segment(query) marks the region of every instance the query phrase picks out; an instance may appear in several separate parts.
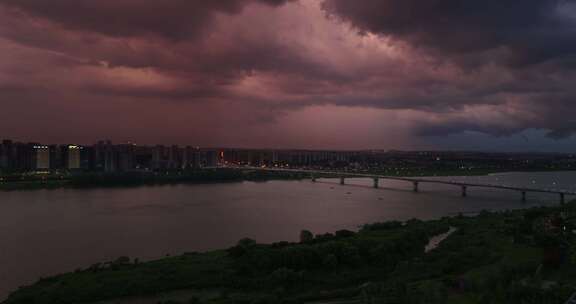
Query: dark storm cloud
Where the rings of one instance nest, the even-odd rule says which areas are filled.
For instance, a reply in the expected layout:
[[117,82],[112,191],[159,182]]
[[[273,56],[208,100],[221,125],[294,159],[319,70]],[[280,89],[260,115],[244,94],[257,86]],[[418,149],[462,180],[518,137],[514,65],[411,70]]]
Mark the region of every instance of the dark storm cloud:
[[[563,14],[576,1],[570,0],[486,0],[482,1],[468,0],[371,0],[358,1],[337,0],[326,0],[323,5],[326,11],[349,22],[362,31],[392,36],[405,41],[416,47],[423,47],[441,52],[445,55],[457,54],[467,55],[505,47],[512,54],[507,59],[510,63],[519,65],[535,63],[554,58],[573,54],[576,49],[576,33],[573,22],[570,26],[570,12]],[[495,61],[499,58],[487,58]]]
[[559,140],[568,138],[572,136],[576,131],[576,125],[571,127],[567,127],[560,129],[553,130],[547,133],[547,136],[551,138]]
[[419,125],[416,131],[417,135],[424,136],[441,136],[455,134],[462,132],[462,130],[479,132],[482,133],[491,134],[495,136],[508,136],[521,131],[521,128],[513,128],[507,129],[490,127],[463,120],[456,120],[454,121],[444,122],[441,124],[426,124],[426,123]]
[[[416,134],[420,136],[442,136],[456,134],[466,131],[471,131],[493,135],[497,137],[511,136],[530,128],[537,129],[539,128],[531,122],[519,122],[506,126],[497,126],[488,124],[484,124],[481,122],[473,122],[462,119],[455,120],[450,120],[439,123],[420,123],[415,130]],[[549,125],[543,125],[540,129],[548,129],[546,136],[552,139],[559,140],[569,139],[576,131],[576,123],[566,123],[566,126],[565,126],[550,130]]]
[[69,29],[95,32],[113,36],[135,36],[153,34],[172,39],[184,39],[201,33],[211,20],[214,13],[234,14],[240,12],[245,5],[251,3],[261,3],[274,6],[278,6],[292,0],[224,0],[210,1],[188,0],[115,0],[111,1],[91,0],[80,1],[76,0],[1,0],[0,4],[6,5],[17,8],[26,13],[51,20]]
[[[576,129],[569,121],[576,113],[574,106],[576,95],[570,83],[575,80],[574,70],[576,57],[576,0],[489,0],[485,1],[467,0],[370,0],[360,1],[336,0],[324,0],[322,6],[328,14],[351,25],[363,34],[371,33],[403,42],[415,49],[442,62],[451,62],[470,74],[487,66],[494,66],[509,77],[504,81],[495,84],[485,78],[478,80],[478,86],[469,86],[463,90],[449,90],[448,96],[433,91],[419,100],[433,108],[450,113],[456,107],[469,107],[490,104],[501,106],[492,110],[496,112],[509,108],[513,102],[515,111],[505,122],[492,121],[488,122],[446,117],[433,122],[423,123],[416,129],[419,135],[439,135],[471,130],[500,136],[507,135],[529,128],[550,129],[549,136],[556,139],[569,137]],[[454,79],[450,82],[443,84],[439,88],[462,88],[460,81]],[[403,101],[407,102],[419,95],[405,96]],[[416,93],[423,87],[415,86]]]

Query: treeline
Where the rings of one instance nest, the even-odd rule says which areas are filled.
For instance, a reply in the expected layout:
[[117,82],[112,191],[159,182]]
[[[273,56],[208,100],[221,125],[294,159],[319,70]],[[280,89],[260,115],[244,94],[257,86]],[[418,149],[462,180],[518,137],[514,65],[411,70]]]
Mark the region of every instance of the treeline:
[[[269,245],[257,244],[254,240],[246,239],[242,240],[235,246],[227,250],[229,254],[234,260],[237,273],[243,277],[242,283],[255,285],[246,287],[272,287],[268,283],[281,286],[286,288],[305,284],[307,279],[313,279],[308,274],[316,272],[330,272],[346,269],[354,269],[371,266],[376,266],[382,271],[393,270],[400,261],[423,254],[426,245],[431,237],[449,230],[448,224],[440,222],[425,223],[415,220],[405,223],[395,222],[388,224],[377,224],[364,226],[359,233],[345,230],[339,231],[334,234],[325,234],[313,236],[310,232],[305,231],[301,232],[301,242],[297,244],[282,242]],[[253,278],[257,283],[252,282],[245,278]],[[382,238],[382,233],[387,235],[386,239]]]
[[[447,231],[449,225],[441,221],[431,222],[412,221],[404,223],[393,223],[389,225],[366,225],[358,232],[342,230],[334,234],[313,235],[309,232],[303,232],[301,243],[282,242],[271,244],[260,244],[246,238],[227,250],[205,253],[190,253],[157,261],[142,263],[125,257],[112,262],[96,264],[88,268],[71,273],[41,280],[33,286],[21,289],[10,296],[6,303],[48,303],[52,304],[85,303],[136,295],[153,295],[179,289],[218,290],[218,301],[235,301],[229,303],[250,303],[257,300],[267,299],[265,303],[300,303],[304,300],[358,294],[357,288],[348,288],[366,281],[376,279],[392,269],[401,261],[424,253],[424,248],[431,236]],[[217,303],[203,297],[201,292],[199,300]],[[324,289],[331,292],[318,292]]]

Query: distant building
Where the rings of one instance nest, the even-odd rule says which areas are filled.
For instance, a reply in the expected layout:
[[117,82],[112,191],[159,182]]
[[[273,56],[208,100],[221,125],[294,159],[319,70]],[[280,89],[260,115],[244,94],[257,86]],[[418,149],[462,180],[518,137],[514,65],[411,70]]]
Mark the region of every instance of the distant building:
[[51,168],[50,161],[50,147],[42,145],[34,145],[33,148],[33,156],[32,154],[33,159],[32,162],[34,169],[39,170],[48,170]]
[[134,169],[140,171],[147,171],[152,169],[152,148],[144,146],[135,146],[134,149]]
[[81,147],[76,145],[68,145],[67,148],[66,153],[67,165],[67,169],[73,170],[80,169],[81,167]]
[[9,169],[13,169],[14,165],[13,163],[14,157],[14,153],[13,142],[9,140],[3,140],[1,144],[0,145],[0,169],[9,170]]
[[109,139],[104,141],[100,141],[94,146],[93,157],[93,164],[94,170],[98,171],[111,172],[116,172],[118,165],[118,156],[115,152],[115,147]]
[[219,164],[220,155],[219,151],[213,150],[206,150],[208,151],[204,151],[203,156],[202,167],[217,167]]
[[53,170],[58,170],[66,168],[65,159],[66,155],[65,150],[65,146],[55,145],[51,145],[50,148],[50,168]]
[[180,148],[176,145],[172,145],[169,150],[168,161],[169,166],[168,164],[169,169],[181,169],[182,167],[182,152]]
[[182,168],[185,169],[189,169],[200,168],[201,164],[200,165],[201,159],[201,153],[199,148],[195,148],[190,146],[188,146],[184,149],[182,159]]
[[156,145],[156,146],[152,148],[152,169],[157,170],[166,170],[168,167],[167,152],[167,148],[162,145]]
[[136,167],[136,158],[135,160],[136,154],[135,155],[136,145],[129,143],[117,146],[116,145],[117,165],[117,170],[124,172],[133,171]]

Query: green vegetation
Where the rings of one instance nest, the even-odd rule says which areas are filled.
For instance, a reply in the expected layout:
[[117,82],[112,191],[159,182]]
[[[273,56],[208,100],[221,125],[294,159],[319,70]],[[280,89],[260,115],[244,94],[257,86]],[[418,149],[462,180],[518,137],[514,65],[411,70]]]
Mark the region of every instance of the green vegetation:
[[[474,218],[461,216],[430,221],[387,222],[365,225],[358,232],[339,231],[334,234],[315,235],[303,230],[300,243],[259,244],[253,240],[245,239],[229,249],[204,253],[191,253],[144,263],[124,257],[112,262],[94,265],[86,269],[41,280],[32,286],[21,288],[10,296],[5,304],[46,304],[89,303],[126,297],[166,295],[164,303],[399,303],[471,303],[543,303],[560,304],[565,302],[576,289],[576,202],[558,207],[550,207],[497,213],[483,212]],[[450,227],[457,229],[435,249],[426,253],[425,248],[430,238],[448,231]],[[170,299],[170,294],[175,291],[187,296]]]

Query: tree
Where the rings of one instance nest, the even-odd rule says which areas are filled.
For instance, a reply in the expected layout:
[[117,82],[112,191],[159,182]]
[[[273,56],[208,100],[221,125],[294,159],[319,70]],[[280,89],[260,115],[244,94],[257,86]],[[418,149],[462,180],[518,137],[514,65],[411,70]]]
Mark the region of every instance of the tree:
[[239,241],[236,246],[234,246],[228,249],[228,254],[233,257],[238,258],[246,254],[247,253],[257,245],[256,241],[248,238],[244,238]]
[[325,256],[322,261],[323,266],[327,269],[332,270],[336,269],[338,265],[338,260],[336,256],[332,254],[329,254]]
[[314,237],[313,233],[307,230],[302,230],[300,234],[300,242],[303,243],[307,243],[313,241]]

